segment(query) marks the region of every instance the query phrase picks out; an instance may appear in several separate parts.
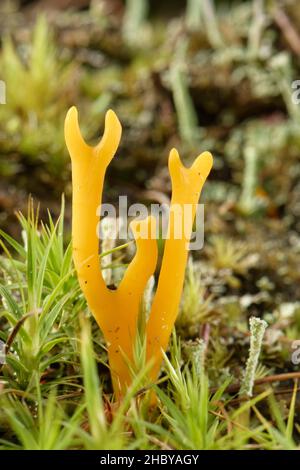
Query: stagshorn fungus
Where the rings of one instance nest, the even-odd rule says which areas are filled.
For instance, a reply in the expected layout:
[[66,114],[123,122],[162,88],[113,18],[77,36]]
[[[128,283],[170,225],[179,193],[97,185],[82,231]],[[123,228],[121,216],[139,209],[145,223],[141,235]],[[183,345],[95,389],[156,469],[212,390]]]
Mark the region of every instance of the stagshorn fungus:
[[[157,242],[153,234],[155,230],[155,218],[150,216],[143,220],[134,220],[131,225],[136,244],[136,253],[129,265],[120,284],[116,290],[112,290],[107,287],[102,274],[99,258],[99,240],[97,228],[99,222],[98,209],[101,204],[104,179],[107,168],[118,148],[121,137],[122,127],[115,113],[111,109],[106,113],[104,134],[100,142],[94,147],[88,145],[82,137],[79,126],[77,109],[73,106],[67,113],[65,124],[65,139],[72,163],[72,228],[73,258],[80,285],[91,311],[103,333],[107,344],[110,368],[115,395],[119,400],[133,380],[130,366],[133,356],[138,320],[142,298],[147,282],[155,270],[157,261]],[[212,166],[212,155],[207,151],[198,156],[189,169],[182,164],[177,149],[172,149],[169,156],[169,168],[172,184],[172,194],[167,234],[159,279],[146,327],[146,357],[151,363],[149,382],[155,381],[159,373],[162,359],[162,352],[166,350],[172,329],[177,316],[182,291],[188,254],[188,248],[200,193]],[[190,208],[188,219],[181,218],[182,237],[178,237],[178,222],[175,212],[182,208],[182,215],[187,204]]]

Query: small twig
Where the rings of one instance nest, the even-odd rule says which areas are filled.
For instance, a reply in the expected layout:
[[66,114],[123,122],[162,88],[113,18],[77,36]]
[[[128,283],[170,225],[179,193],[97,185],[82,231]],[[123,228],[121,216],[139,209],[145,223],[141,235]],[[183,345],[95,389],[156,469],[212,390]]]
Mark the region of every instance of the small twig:
[[227,433],[230,435],[233,429],[232,423],[233,424],[232,420],[230,418],[229,414],[228,414],[224,404],[222,401],[218,401],[217,404],[219,407],[223,416],[226,421],[227,427]]
[[[4,348],[4,352],[5,356],[9,353],[10,350],[14,340],[20,329],[28,318],[33,316],[36,312],[30,312],[26,314],[16,323],[16,324],[13,329],[7,340]],[[4,364],[0,364],[0,373],[1,371]],[[39,314],[41,313],[41,309],[38,309],[37,312]]]
[[[274,395],[293,394],[295,391],[294,387],[293,389],[287,389],[277,390],[273,392],[274,394]],[[231,401],[230,404],[234,406],[239,404],[248,400],[248,397],[246,396],[241,396]],[[253,398],[259,396],[259,393],[255,394],[253,394]],[[296,392],[300,391],[300,390],[299,386],[296,390]]]
[[[255,380],[254,385],[254,387],[258,385],[261,385],[267,383],[279,382],[291,380],[300,378],[300,372],[291,372],[289,373],[275,374]],[[240,389],[241,385],[240,381],[236,383],[228,386],[225,390],[225,392],[230,393],[237,393]],[[219,388],[215,387],[210,390],[212,394],[217,392],[218,389]]]
[[64,394],[57,397],[55,398],[59,401],[64,400],[75,397],[81,396],[83,394],[83,390],[78,391],[67,394]]
[[[294,388],[292,389],[281,389],[274,391],[274,395],[276,395],[291,394],[295,392]],[[297,394],[300,390],[300,387],[297,387],[296,390]]]
[[[244,431],[248,431],[248,429],[244,426],[236,421],[230,420],[230,423],[234,426],[235,426],[240,429]],[[227,418],[221,413],[216,412],[211,410],[209,410],[209,413],[225,421],[227,421]]]
[[296,379],[300,378],[300,372],[292,372],[288,373],[276,374],[257,379],[255,382],[255,385],[260,385],[266,383],[270,383],[278,381],[285,381],[289,380]]
[[200,333],[200,335],[204,343],[204,350],[203,352],[205,361],[206,357],[209,344],[210,338],[211,327],[209,323],[205,323],[202,327]]
[[294,53],[298,56],[300,56],[300,38],[294,26],[291,22],[289,18],[283,10],[276,8],[273,12],[273,16],[274,20],[277,25],[281,30],[287,42]]
[[148,436],[150,442],[151,442],[156,445],[160,447],[161,450],[174,450],[173,448],[169,446],[165,443],[156,438],[157,437],[152,436]]
[[205,323],[202,328],[201,331],[201,336],[204,341],[206,345],[206,347],[208,347],[210,338],[211,327],[209,323]]

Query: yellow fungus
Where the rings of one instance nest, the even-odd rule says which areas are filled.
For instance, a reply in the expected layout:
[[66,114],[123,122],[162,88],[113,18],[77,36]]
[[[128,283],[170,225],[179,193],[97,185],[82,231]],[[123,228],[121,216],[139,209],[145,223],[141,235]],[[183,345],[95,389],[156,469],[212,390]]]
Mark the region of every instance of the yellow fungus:
[[[157,244],[154,235],[155,229],[155,219],[151,217],[130,223],[136,242],[136,254],[129,265],[117,290],[110,290],[106,285],[102,275],[99,257],[98,209],[101,204],[104,179],[107,167],[117,151],[122,131],[121,125],[115,113],[110,110],[106,113],[104,134],[99,144],[94,147],[87,145],[82,137],[79,127],[77,110],[73,106],[67,113],[65,124],[65,137],[72,163],[72,186],[73,190],[72,213],[72,228],[73,258],[80,285],[91,311],[103,333],[108,347],[109,362],[115,394],[119,398],[124,394],[132,379],[128,362],[133,361],[133,348],[136,336],[138,319],[143,293],[150,276],[154,273],[157,261]],[[205,152],[198,157],[190,168],[184,168],[177,152],[174,148],[169,156],[169,169],[172,181],[172,196],[168,232],[158,284],[146,330],[147,336],[147,359],[154,358],[150,379],[155,380],[159,371],[162,356],[161,351],[166,349],[171,331],[177,315],[181,295],[188,252],[188,246],[200,192],[212,166],[211,153]],[[181,219],[183,234],[179,239],[174,235],[177,228],[176,209],[183,209],[184,205],[190,205],[192,216],[187,220]]]
[[[198,156],[190,168],[183,166],[177,151],[173,149],[169,156],[169,168],[172,184],[172,194],[169,219],[168,236],[165,243],[163,258],[156,293],[154,297],[150,315],[147,325],[147,358],[155,358],[151,373],[151,377],[154,381],[159,371],[162,355],[162,350],[166,350],[171,332],[177,316],[183,285],[188,253],[188,247],[200,193],[212,166],[212,157],[209,152],[205,152]],[[182,217],[181,238],[176,238],[178,219],[176,215],[179,209],[184,215],[184,207],[189,207],[191,211],[191,216]]]

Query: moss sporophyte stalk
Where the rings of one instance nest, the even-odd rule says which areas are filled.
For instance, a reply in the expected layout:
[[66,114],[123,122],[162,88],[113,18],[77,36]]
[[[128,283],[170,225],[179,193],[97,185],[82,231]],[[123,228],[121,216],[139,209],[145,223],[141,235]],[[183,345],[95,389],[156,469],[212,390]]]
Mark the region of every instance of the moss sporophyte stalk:
[[[150,216],[142,220],[135,220],[130,224],[136,243],[136,253],[129,265],[120,284],[116,290],[109,289],[104,280],[99,259],[99,238],[97,234],[97,227],[99,220],[97,209],[101,204],[104,179],[107,168],[118,148],[121,137],[122,127],[115,113],[111,109],[106,113],[104,134],[100,142],[94,147],[87,145],[81,135],[76,107],[72,107],[67,114],[65,122],[65,139],[72,163],[72,186],[73,190],[72,213],[72,226],[73,258],[80,285],[91,311],[103,333],[107,344],[110,368],[115,396],[120,399],[132,382],[131,364],[134,358],[134,346],[137,334],[138,319],[144,291],[148,281],[155,271],[157,260],[157,241],[152,235],[155,231],[155,218]],[[151,365],[148,383],[156,381],[159,372],[163,354],[167,347],[172,329],[178,313],[188,255],[188,247],[200,193],[212,166],[212,155],[207,151],[198,156],[190,168],[186,168],[181,162],[178,152],[172,148],[169,157],[169,168],[172,184],[172,193],[168,231],[158,283],[145,329],[146,333],[146,359]],[[176,222],[172,207],[183,207],[190,204],[192,210],[192,214],[180,238],[176,236]],[[142,237],[141,233],[148,235]]]

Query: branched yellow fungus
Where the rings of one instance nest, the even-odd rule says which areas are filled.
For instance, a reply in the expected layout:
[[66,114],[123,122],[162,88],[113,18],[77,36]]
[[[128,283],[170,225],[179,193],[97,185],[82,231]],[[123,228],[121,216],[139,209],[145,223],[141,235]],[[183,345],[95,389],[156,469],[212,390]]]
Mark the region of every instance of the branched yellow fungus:
[[[104,335],[107,342],[110,367],[115,394],[119,398],[124,394],[132,379],[128,363],[133,360],[133,348],[136,336],[138,319],[143,293],[148,280],[155,270],[157,259],[157,244],[154,235],[155,229],[155,220],[152,216],[140,221],[132,221],[131,226],[136,242],[136,254],[129,265],[117,290],[110,290],[104,282],[99,258],[98,209],[101,204],[104,179],[107,167],[114,156],[120,141],[122,128],[117,116],[111,110],[106,113],[104,134],[99,144],[94,147],[87,145],[80,132],[76,107],[71,107],[65,121],[65,139],[72,160],[73,213],[72,222],[73,258],[80,285],[89,307]],[[198,157],[190,168],[184,168],[176,150],[172,150],[169,159],[169,166],[172,182],[172,196],[168,232],[158,284],[146,330],[147,336],[147,357],[154,359],[150,379],[155,380],[159,370],[162,356],[161,352],[166,349],[177,314],[182,290],[190,238],[197,205],[202,187],[210,171],[212,164],[211,153],[205,152]],[[191,205],[191,217],[181,219],[182,237],[176,238],[175,233],[178,228],[177,211],[182,209],[184,214],[184,205]]]

